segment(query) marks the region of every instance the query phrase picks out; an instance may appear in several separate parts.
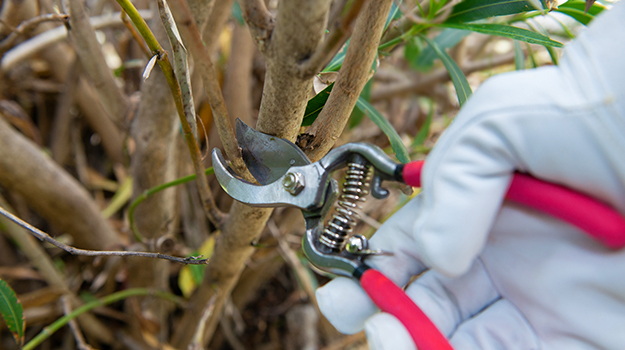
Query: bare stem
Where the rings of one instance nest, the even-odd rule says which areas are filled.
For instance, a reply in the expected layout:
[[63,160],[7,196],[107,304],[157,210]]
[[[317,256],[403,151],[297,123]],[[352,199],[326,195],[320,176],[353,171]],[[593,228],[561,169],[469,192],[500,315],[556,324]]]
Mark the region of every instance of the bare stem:
[[5,39],[0,42],[0,54],[6,52],[12,45],[19,36],[27,33],[36,27],[40,24],[45,22],[56,21],[66,22],[69,16],[65,14],[44,14],[30,19],[23,22],[8,35]]
[[0,213],[18,225],[32,233],[37,238],[42,241],[49,243],[73,255],[90,256],[126,256],[152,258],[168,260],[184,264],[197,265],[208,263],[208,259],[201,259],[201,257],[189,257],[185,258],[175,257],[158,253],[144,252],[114,251],[100,251],[80,249],[69,246],[54,239],[46,233],[30,225],[9,212],[2,207],[0,207]]
[[304,135],[298,141],[300,146],[304,149],[311,160],[318,160],[329,151],[342,132],[353,109],[360,93],[369,78],[372,63],[376,56],[380,39],[386,19],[386,15],[390,9],[393,0],[367,1],[356,23],[354,31],[345,59],[327,103],[317,119]]
[[351,35],[353,24],[359,13],[365,1],[366,0],[356,0],[344,18],[335,24],[333,29],[320,48],[316,50],[312,56],[301,64],[299,73],[303,77],[309,77],[318,73],[337,53]]
[[150,58],[151,56],[149,49],[146,47],[145,43],[141,38],[139,34],[135,28],[132,24],[128,19],[128,17],[125,11],[121,11],[120,16],[121,20],[124,25],[128,30],[133,38],[147,58]]
[[129,101],[125,95],[115,82],[114,77],[106,62],[99,43],[97,40],[94,29],[91,25],[82,0],[69,0],[70,9],[71,15],[69,20],[71,27],[70,35],[73,39],[76,52],[84,71],[90,79],[96,89],[99,98],[103,106],[113,120],[118,123],[124,120],[129,109]]
[[[93,348],[87,344],[79,328],[78,324],[75,319],[69,320],[69,325],[77,344],[77,348],[80,350],[93,350]],[[62,296],[61,301],[63,309],[64,314],[67,315],[72,312],[71,307],[71,303],[68,296]]]

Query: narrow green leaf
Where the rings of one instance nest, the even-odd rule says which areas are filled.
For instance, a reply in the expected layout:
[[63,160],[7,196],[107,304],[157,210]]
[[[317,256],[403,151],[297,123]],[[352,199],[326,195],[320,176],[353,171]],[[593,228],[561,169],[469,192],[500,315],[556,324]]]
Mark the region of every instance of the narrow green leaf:
[[445,66],[449,74],[456,91],[460,106],[463,105],[472,93],[471,87],[469,85],[465,75],[452,58],[433,41],[425,36],[420,36],[426,41],[430,47],[432,47]]
[[325,72],[338,71],[341,67],[345,58],[346,53],[349,46],[350,40],[348,39],[343,47],[335,56],[327,66],[322,72]]
[[8,327],[16,341],[19,347],[21,347],[24,341],[24,336],[25,320],[23,316],[23,308],[12,288],[4,281],[0,278],[0,312]]
[[525,68],[525,57],[522,49],[520,44],[516,39],[514,42],[515,66],[516,70],[524,70]]
[[515,14],[535,10],[534,6],[528,0],[465,0],[454,6],[451,14],[446,21],[446,23],[461,23],[470,22],[491,17]]
[[533,44],[556,47],[558,48],[563,47],[562,43],[555,41],[544,35],[529,30],[502,24],[450,24],[446,23],[441,25],[445,27],[474,31],[480,33],[505,37]]
[[308,101],[305,112],[302,122],[302,126],[307,126],[311,125],[316,119],[323,108],[332,90],[334,83],[332,83]]
[[567,2],[558,6],[558,8],[554,9],[555,12],[559,12],[569,16],[573,18],[582,24],[587,25],[599,14],[606,8],[603,5],[595,3],[591,6],[588,12],[585,11],[585,7],[586,5],[585,1],[567,1]]
[[[469,31],[447,28],[442,30],[440,34],[433,39],[439,48],[443,50],[453,47],[459,43],[464,38],[472,32]],[[438,56],[432,47],[429,46],[422,50],[415,61],[408,61],[411,63],[411,67],[420,71],[427,71],[432,67],[434,60],[438,58]]]
[[371,104],[359,96],[355,106],[360,109],[364,113],[381,129],[388,138],[391,144],[391,147],[397,158],[401,163],[409,163],[409,154],[399,135],[386,118],[383,117],[381,113],[374,108]]

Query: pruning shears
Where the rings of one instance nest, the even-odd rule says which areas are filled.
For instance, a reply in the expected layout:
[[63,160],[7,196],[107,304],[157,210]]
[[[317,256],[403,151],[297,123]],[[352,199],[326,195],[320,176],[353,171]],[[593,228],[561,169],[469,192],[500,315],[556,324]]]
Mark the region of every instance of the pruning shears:
[[[224,190],[237,201],[259,207],[274,207],[289,206],[301,209],[306,221],[306,233],[302,243],[303,251],[311,263],[321,269],[335,274],[356,278],[373,301],[381,310],[397,317],[407,329],[419,350],[453,349],[446,338],[401,288],[397,286],[381,273],[366,264],[367,256],[386,253],[369,249],[368,242],[364,236],[350,234],[357,217],[356,210],[367,193],[378,199],[385,199],[390,193],[382,187],[382,181],[394,181],[420,188],[420,178],[423,161],[416,161],[406,164],[397,163],[376,146],[366,143],[349,143],[335,148],[320,160],[314,163],[295,145],[289,141],[259,132],[237,120],[236,133],[244,161],[258,184],[248,182],[239,177],[228,165],[219,149],[215,149],[212,154],[215,176]],[[527,174],[515,173],[506,196],[508,200],[534,208],[573,224],[610,248],[617,249],[625,246],[625,219],[610,207],[592,198],[564,187],[537,179]],[[347,166],[345,182],[340,190],[336,180],[331,177],[332,173]],[[335,206],[336,201],[337,205],[328,222],[324,223],[325,218]]]

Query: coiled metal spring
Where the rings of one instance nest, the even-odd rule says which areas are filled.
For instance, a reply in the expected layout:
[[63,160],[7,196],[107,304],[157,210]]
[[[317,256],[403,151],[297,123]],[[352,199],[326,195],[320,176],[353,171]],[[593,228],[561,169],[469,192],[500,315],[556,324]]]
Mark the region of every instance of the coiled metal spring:
[[370,170],[370,166],[367,162],[363,160],[362,164],[356,161],[348,163],[348,167],[343,188],[342,193],[331,219],[326,226],[319,239],[322,244],[335,251],[341,251],[345,245],[352,228],[359,216],[354,210],[360,207],[358,203],[366,200],[365,196],[369,193]]

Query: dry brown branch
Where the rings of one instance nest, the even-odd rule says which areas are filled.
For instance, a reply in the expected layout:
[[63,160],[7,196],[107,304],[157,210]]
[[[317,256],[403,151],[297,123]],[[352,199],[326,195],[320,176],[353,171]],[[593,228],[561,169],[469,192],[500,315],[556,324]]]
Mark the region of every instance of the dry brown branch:
[[[74,306],[80,306],[82,303],[78,297],[70,291],[70,289],[59,271],[55,266],[52,260],[32,235],[27,232],[21,227],[3,216],[0,216],[0,222],[5,229],[3,231],[19,246],[20,250],[29,260],[45,279],[50,286],[59,290],[65,295],[69,295]],[[113,341],[113,335],[104,324],[100,323],[92,314],[84,314],[78,319],[85,332],[99,340],[109,343]],[[10,208],[4,198],[0,196],[0,207]]]
[[[445,68],[440,68],[434,72],[424,76],[387,85],[379,89],[374,90],[371,95],[371,102],[375,102],[399,96],[409,93],[426,93],[431,92],[433,86],[450,80],[448,72]],[[490,58],[485,58],[475,61],[467,63],[461,68],[466,76],[474,72],[507,64],[514,62],[514,53],[511,52]]]
[[[209,54],[212,56],[216,50],[219,36],[231,13],[231,11],[234,0],[219,0],[214,2],[213,6],[207,19],[205,18],[198,19],[194,12],[194,16],[198,22],[198,28],[204,27],[202,30],[202,38]],[[200,2],[203,0],[192,0]]]
[[60,167],[49,158],[34,144],[16,131],[0,117],[0,184],[22,195],[31,207],[59,229],[72,235],[77,246],[96,249],[112,246],[119,242],[118,237],[109,225],[100,215],[99,210],[85,189]]
[[[282,1],[278,9],[277,22],[267,49],[267,71],[263,98],[260,109],[257,127],[260,131],[293,141],[299,130],[312,84],[312,79],[300,79],[295,77],[299,62],[317,49],[323,38],[330,1],[320,1],[309,0],[300,2]],[[191,330],[200,317],[200,311],[214,293],[213,286],[219,286],[215,307],[215,311],[208,321],[207,334],[212,335],[222,313],[224,304],[243,270],[245,263],[254,251],[251,244],[261,232],[271,212],[271,209],[251,208],[238,202],[234,202],[227,220],[222,228],[222,234],[218,237],[211,263],[206,271],[202,285],[198,288],[191,298],[190,307],[177,327],[172,343],[177,347],[185,347],[190,341],[192,334]]]
[[262,0],[241,0],[242,13],[244,18],[248,25],[253,38],[261,52],[265,51],[267,42],[270,38],[275,25],[273,16],[269,12],[264,1]]
[[375,58],[379,41],[383,31],[387,13],[388,13],[393,0],[382,0],[380,1],[368,1],[357,20],[352,38],[341,70],[326,104],[319,116],[307,132],[300,140],[300,145],[312,160],[318,160],[329,151],[342,132],[355,105],[360,92],[366,83],[369,77],[372,63]]
[[128,30],[138,46],[147,58],[149,58],[152,56],[148,48],[138,32],[129,19],[125,11],[122,11],[120,15],[121,20],[124,25]]
[[[63,25],[52,29],[42,31],[35,36],[11,49],[3,55],[0,61],[0,67],[3,72],[7,72],[21,62],[33,55],[55,43],[59,43],[67,37],[67,30]],[[96,17],[88,19],[94,29],[101,29],[107,27],[116,26],[122,24],[119,12]],[[146,19],[150,19],[153,12],[144,10],[139,13]]]
[[69,140],[71,120],[72,120],[72,108],[75,104],[75,93],[79,76],[80,66],[77,62],[72,65],[73,69],[69,69],[68,76],[64,79],[65,83],[64,90],[60,95],[57,103],[53,125],[51,134],[50,147],[53,159],[60,165],[65,165],[69,158],[71,150]]
[[2,2],[2,7],[0,11],[0,37],[3,38],[18,27],[21,22],[36,16],[38,11],[38,3],[34,0],[7,0]]
[[45,22],[58,21],[64,22],[68,20],[68,15],[64,14],[45,14],[35,17],[34,17],[19,24],[20,25],[8,35],[5,39],[0,42],[0,54],[2,54],[11,48],[16,39],[32,30],[40,24]]
[[0,214],[6,217],[23,228],[27,230],[40,240],[49,243],[58,248],[72,255],[91,256],[111,256],[134,257],[150,258],[167,260],[184,264],[194,265],[207,264],[209,259],[203,259],[200,257],[192,257],[180,258],[158,253],[129,251],[113,251],[91,250],[79,249],[65,244],[54,239],[46,233],[28,224],[12,214],[0,206]]
[[121,90],[116,84],[111,70],[106,62],[100,46],[97,40],[94,29],[92,28],[82,0],[69,0],[71,36],[74,42],[74,47],[77,55],[85,72],[94,86],[101,102],[104,108],[117,124],[121,124],[120,122],[124,120],[129,108],[128,100]]
[[[74,337],[76,341],[77,348],[80,350],[95,350],[87,344],[79,328],[78,323],[75,319],[69,320],[69,326]],[[66,296],[62,296],[61,301],[63,309],[63,313],[66,315],[71,314],[72,310],[70,298]]]
[[171,9],[177,23],[179,23],[179,29],[183,39],[195,60],[196,69],[199,71],[209,103],[211,107],[218,132],[225,152],[232,164],[234,170],[249,180],[253,179],[242,160],[240,150],[237,144],[228,114],[215,69],[206,46],[205,47],[192,15],[184,0],[173,0]]
[[208,319],[213,313],[215,307],[216,295],[215,293],[211,298],[206,305],[203,310],[196,329],[191,342],[187,348],[187,350],[204,350],[204,336],[206,323]]
[[318,73],[322,68],[328,64],[345,43],[351,35],[352,31],[353,23],[356,19],[365,1],[366,0],[355,0],[348,13],[339,21],[333,24],[333,28],[321,47],[315,51],[313,55],[302,63],[300,67],[300,76],[305,77],[309,77]]

